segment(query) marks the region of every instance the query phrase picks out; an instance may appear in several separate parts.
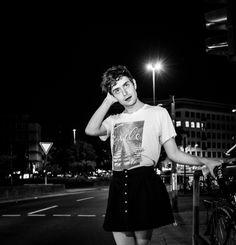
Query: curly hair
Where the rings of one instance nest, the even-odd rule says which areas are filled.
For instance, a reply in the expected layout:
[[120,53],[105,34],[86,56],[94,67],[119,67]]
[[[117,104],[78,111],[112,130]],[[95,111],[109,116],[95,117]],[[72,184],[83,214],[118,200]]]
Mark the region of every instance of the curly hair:
[[109,68],[103,73],[102,77],[102,81],[100,85],[102,89],[102,93],[103,92],[107,93],[108,91],[110,93],[112,88],[121,77],[124,76],[128,77],[132,82],[133,78],[133,77],[129,71],[125,66],[121,65],[116,65],[118,66],[113,66]]

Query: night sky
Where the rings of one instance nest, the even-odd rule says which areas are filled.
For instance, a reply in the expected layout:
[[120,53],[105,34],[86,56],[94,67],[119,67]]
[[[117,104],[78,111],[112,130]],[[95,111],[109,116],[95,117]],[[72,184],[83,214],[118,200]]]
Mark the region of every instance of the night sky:
[[[78,128],[79,137],[84,138],[84,129],[92,114],[100,104],[105,95],[101,93],[100,85],[102,73],[111,66],[119,64],[126,65],[136,79],[138,86],[139,99],[152,98],[152,74],[145,69],[146,62],[160,58],[164,59],[165,70],[156,80],[156,100],[168,99],[170,95],[175,95],[175,98],[187,98],[234,104],[236,103],[234,84],[236,79],[236,73],[235,64],[229,63],[226,57],[213,56],[206,54],[204,45],[205,37],[203,9],[199,8],[195,9],[189,7],[189,11],[184,10],[180,7],[174,13],[169,11],[165,12],[166,8],[158,9],[157,18],[151,19],[151,24],[140,19],[130,22],[120,21],[119,24],[110,22],[99,24],[94,20],[90,23],[79,19],[73,23],[60,21],[52,21],[46,24],[41,22],[33,23],[26,20],[6,27],[4,39],[4,44],[2,48],[4,65],[3,64],[1,96],[0,100],[2,111],[8,113],[27,113],[40,122],[45,130],[53,127],[56,130],[60,128]],[[189,22],[190,18],[194,20]]]

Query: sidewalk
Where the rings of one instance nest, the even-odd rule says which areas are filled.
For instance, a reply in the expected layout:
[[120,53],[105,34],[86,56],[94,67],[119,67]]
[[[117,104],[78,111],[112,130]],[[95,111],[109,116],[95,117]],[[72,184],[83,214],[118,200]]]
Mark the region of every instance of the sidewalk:
[[[192,203],[192,194],[178,194],[178,204],[179,212],[174,213],[176,224],[173,224],[159,228],[154,231],[151,245],[192,245],[192,229],[193,215],[192,208],[193,210]],[[206,230],[206,210],[202,205],[200,200],[199,219],[199,232],[202,233]]]

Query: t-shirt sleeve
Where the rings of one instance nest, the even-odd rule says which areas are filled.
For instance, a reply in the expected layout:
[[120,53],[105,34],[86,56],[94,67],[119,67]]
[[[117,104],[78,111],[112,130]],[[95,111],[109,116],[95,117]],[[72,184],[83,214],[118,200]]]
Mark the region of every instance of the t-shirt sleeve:
[[161,120],[161,131],[160,140],[161,144],[163,144],[168,140],[171,138],[176,136],[177,135],[171,118],[168,112],[165,108],[163,108]]
[[103,125],[106,129],[107,134],[102,136],[99,136],[99,137],[102,141],[106,141],[109,137],[111,133],[111,127],[112,121],[110,116],[108,117],[102,122],[102,127]]

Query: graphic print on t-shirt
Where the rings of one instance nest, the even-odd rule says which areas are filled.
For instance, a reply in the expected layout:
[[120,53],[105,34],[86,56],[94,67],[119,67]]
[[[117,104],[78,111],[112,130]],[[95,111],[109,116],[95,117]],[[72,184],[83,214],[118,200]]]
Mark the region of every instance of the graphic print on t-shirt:
[[115,124],[114,128],[113,137],[114,141],[113,148],[113,169],[115,170],[119,170],[128,169],[132,167],[140,164],[141,158],[142,145],[143,133],[144,121],[136,121],[134,122],[128,122]]

